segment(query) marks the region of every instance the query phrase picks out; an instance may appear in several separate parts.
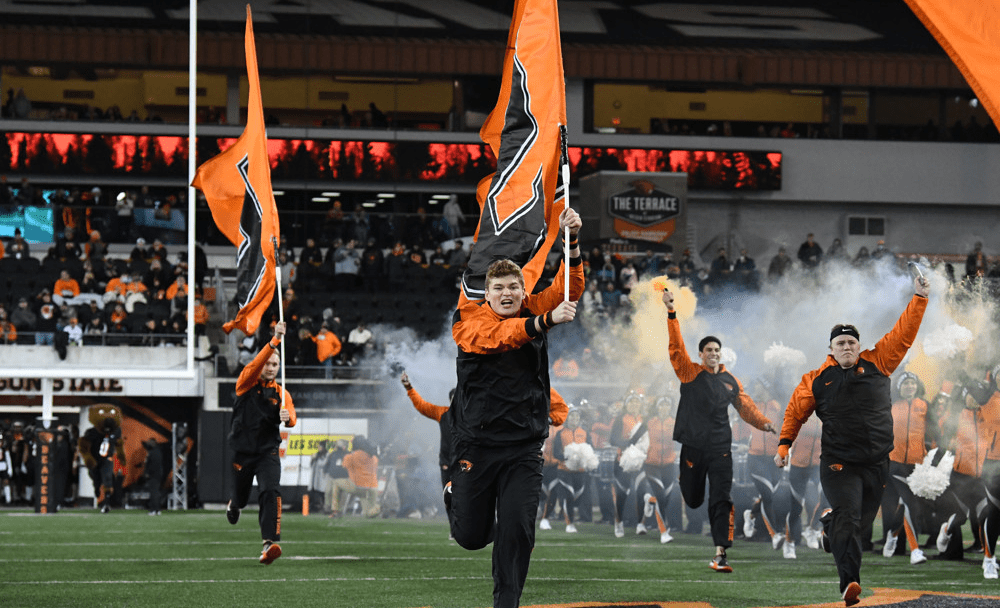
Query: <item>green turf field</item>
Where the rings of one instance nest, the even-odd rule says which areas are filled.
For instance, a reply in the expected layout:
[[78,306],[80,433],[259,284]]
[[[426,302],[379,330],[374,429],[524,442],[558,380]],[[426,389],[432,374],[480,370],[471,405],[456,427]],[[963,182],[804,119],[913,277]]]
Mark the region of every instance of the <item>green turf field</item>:
[[[93,510],[71,510],[41,517],[25,511],[0,511],[0,607],[103,607],[250,608],[272,606],[303,608],[310,606],[355,608],[480,607],[492,606],[491,549],[468,552],[449,540],[444,520],[329,518],[285,513],[282,523],[283,557],[268,567],[256,563],[260,545],[255,511],[246,511],[237,526],[229,526],[222,511],[165,512],[161,517],[150,517],[143,511],[116,511],[104,516]],[[738,542],[729,554],[735,572],[718,575],[706,566],[713,552],[709,537],[677,534],[673,543],[660,545],[657,535],[637,537],[628,529],[625,539],[615,539],[610,526],[581,524],[579,534],[566,534],[558,524],[552,531],[539,532],[522,606],[581,602],[702,601],[717,608],[797,605],[839,601],[832,556],[800,546],[797,560],[785,560],[769,544]],[[890,559],[868,553],[863,566],[864,598],[874,586],[1000,596],[1000,583],[982,579],[981,554],[962,563],[933,561],[913,567],[905,556]]]

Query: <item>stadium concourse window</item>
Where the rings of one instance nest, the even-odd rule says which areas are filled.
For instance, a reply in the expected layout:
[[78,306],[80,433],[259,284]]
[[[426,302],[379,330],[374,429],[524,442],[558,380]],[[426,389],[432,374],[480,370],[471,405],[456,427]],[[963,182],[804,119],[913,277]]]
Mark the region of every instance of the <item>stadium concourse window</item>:
[[967,91],[949,92],[943,91],[901,92],[890,90],[837,90],[800,88],[744,90],[719,89],[663,83],[645,84],[593,82],[585,92],[586,113],[590,118],[587,131],[599,133],[689,135],[697,136],[870,139],[920,141],[997,142],[1000,135],[978,100]]

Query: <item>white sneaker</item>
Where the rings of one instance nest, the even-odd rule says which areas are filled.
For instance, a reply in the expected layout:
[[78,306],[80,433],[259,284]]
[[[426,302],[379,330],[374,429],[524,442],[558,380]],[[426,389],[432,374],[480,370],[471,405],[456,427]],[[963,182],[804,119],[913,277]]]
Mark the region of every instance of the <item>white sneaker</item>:
[[755,522],[750,509],[746,509],[743,514],[744,518],[743,529],[744,535],[746,538],[750,538],[754,536],[755,532]]
[[910,556],[910,561],[911,565],[915,565],[923,563],[927,561],[927,558],[922,550],[918,548],[911,551]]
[[781,546],[785,539],[785,535],[781,533],[777,533],[772,536],[772,547],[775,551]]
[[815,549],[813,550],[819,549],[819,539],[820,533],[817,529],[806,527],[803,533],[808,549]]
[[941,526],[936,542],[937,549],[942,553],[946,552],[952,535],[947,532],[956,515],[952,514],[948,521]]
[[673,539],[672,535],[670,535],[669,531],[665,531],[660,534],[660,543],[665,544],[671,542]]
[[647,529],[643,522],[641,522],[637,524],[636,529],[636,534],[639,535],[644,535],[647,533]]
[[786,559],[796,559],[795,543],[790,541],[786,540],[783,546],[783,557]]
[[653,496],[649,493],[645,493],[643,499],[645,504],[644,509],[644,518],[649,518],[653,516],[654,512],[654,505],[652,501]]
[[892,535],[891,532],[887,534],[884,546],[882,552],[883,556],[887,558],[891,558],[894,554],[897,546],[898,539],[898,535]]
[[542,530],[551,530],[552,528],[550,523],[548,519],[544,518],[540,520],[539,524],[539,528]]
[[577,533],[578,531],[574,524],[571,523],[566,525],[565,531],[568,533]]
[[995,555],[992,557],[984,557],[983,563],[982,565],[984,573],[984,579],[998,579],[998,566]]
[[620,538],[624,537],[624,526],[622,522],[616,522],[614,525],[614,533],[615,537]]

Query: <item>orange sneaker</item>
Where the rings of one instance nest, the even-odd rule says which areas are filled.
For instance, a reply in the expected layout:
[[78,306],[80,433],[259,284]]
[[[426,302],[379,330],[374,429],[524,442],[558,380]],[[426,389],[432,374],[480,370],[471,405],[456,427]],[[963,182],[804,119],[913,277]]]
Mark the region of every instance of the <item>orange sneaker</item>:
[[856,582],[850,582],[842,596],[846,606],[849,607],[859,603],[860,601],[859,597],[862,591],[860,584]]
[[268,565],[281,556],[282,552],[280,545],[273,543],[267,543],[263,549],[259,561],[261,564]]

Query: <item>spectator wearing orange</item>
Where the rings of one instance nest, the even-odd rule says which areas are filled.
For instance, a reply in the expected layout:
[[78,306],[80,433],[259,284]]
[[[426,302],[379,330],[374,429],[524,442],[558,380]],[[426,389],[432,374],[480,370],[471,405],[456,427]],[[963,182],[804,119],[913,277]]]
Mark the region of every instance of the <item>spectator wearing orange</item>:
[[15,343],[17,338],[17,331],[14,325],[8,320],[7,313],[5,309],[0,308],[0,344]]
[[53,301],[60,305],[79,296],[80,292],[80,288],[78,282],[71,277],[68,270],[63,269],[60,273],[60,278],[55,281],[53,288]]
[[0,242],[0,259],[3,259],[5,255],[5,247],[1,239]]
[[353,443],[353,451],[344,457],[342,463],[348,472],[348,478],[333,479],[332,486],[332,504],[335,516],[341,511],[340,496],[342,491],[356,495],[360,498],[364,515],[368,517],[376,517],[380,511],[378,503],[377,475],[378,459],[375,448],[362,436],[355,436]]
[[553,365],[553,373],[556,377],[561,378],[576,379],[579,375],[579,367],[575,359],[567,355],[557,359]]
[[338,338],[329,328],[326,322],[323,322],[321,329],[311,339],[316,343],[317,358],[325,369],[325,375],[327,379],[332,379],[332,370],[334,358],[340,353],[342,347],[341,342]]

